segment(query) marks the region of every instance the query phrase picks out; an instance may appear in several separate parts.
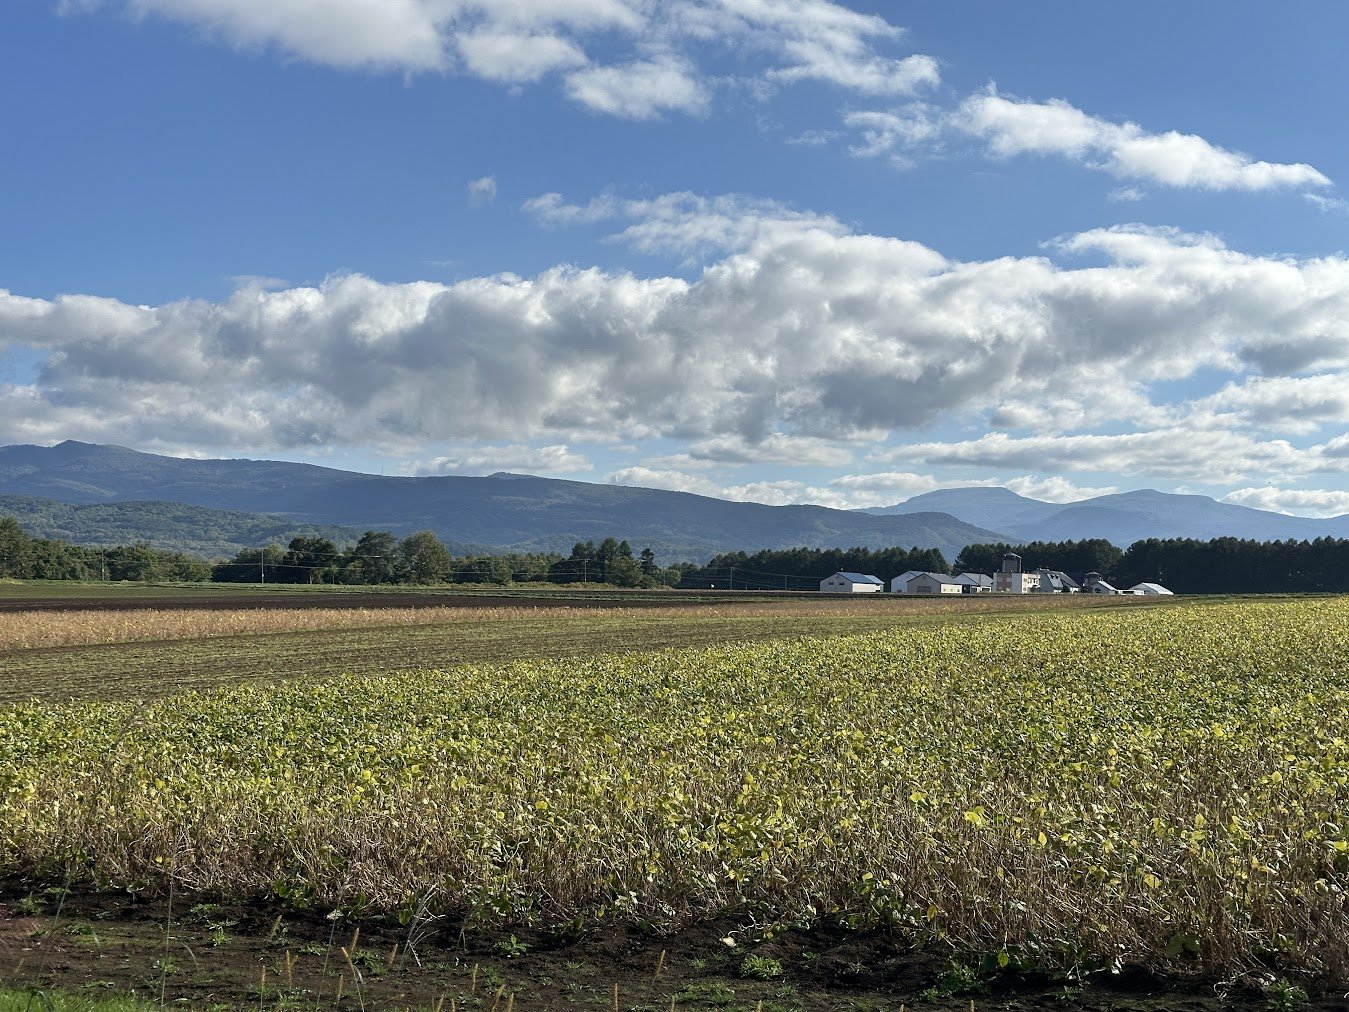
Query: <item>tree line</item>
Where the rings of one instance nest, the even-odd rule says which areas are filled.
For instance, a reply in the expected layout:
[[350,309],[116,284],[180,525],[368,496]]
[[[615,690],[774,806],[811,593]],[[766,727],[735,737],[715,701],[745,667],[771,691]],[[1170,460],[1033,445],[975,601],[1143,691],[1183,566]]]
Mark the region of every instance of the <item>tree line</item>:
[[553,553],[454,556],[432,531],[420,531],[399,539],[389,532],[367,531],[349,548],[339,548],[333,541],[320,537],[295,537],[285,549],[275,546],[240,550],[233,559],[211,567],[210,578],[214,582],[304,584],[418,584],[603,583],[625,587],[653,587],[678,583],[682,569],[658,567],[653,550],[647,547],[635,558],[630,543],[612,538],[575,543],[569,556]]
[[29,537],[14,517],[0,516],[0,578],[49,580],[175,582],[198,582],[210,579],[212,567],[209,562],[180,552],[157,549],[144,542],[103,548],[68,544],[64,541]]
[[956,571],[992,573],[1000,568],[1004,553],[1013,552],[1022,557],[1022,570],[1055,569],[1077,576],[1096,571],[1120,590],[1144,582],[1158,582],[1174,592],[1188,594],[1247,593],[1349,592],[1349,540],[1326,537],[1311,540],[1260,541],[1225,537],[1203,541],[1196,539],[1149,539],[1136,541],[1123,551],[1104,539],[1012,545],[1006,543],[969,545],[957,556]]
[[294,537],[285,548],[275,545],[240,550],[232,559],[213,563],[180,552],[158,549],[145,542],[109,547],[93,547],[28,536],[14,517],[0,516],[0,578],[88,581],[417,584],[600,583],[618,586],[738,589],[817,589],[819,581],[837,571],[863,572],[888,581],[905,571],[994,573],[1008,551],[1021,555],[1023,570],[1056,569],[1078,576],[1095,571],[1121,589],[1146,581],[1158,582],[1178,593],[1250,593],[1349,592],[1349,539],[1326,538],[1263,542],[1238,538],[1141,540],[1123,550],[1105,540],[976,544],[963,549],[950,567],[938,549],[801,548],[723,553],[704,566],[684,563],[662,567],[649,547],[635,554],[629,542],[611,537],[575,543],[569,555],[542,553],[453,555],[434,533],[422,530],[400,539],[388,532],[366,531],[354,544],[344,547],[319,536]]

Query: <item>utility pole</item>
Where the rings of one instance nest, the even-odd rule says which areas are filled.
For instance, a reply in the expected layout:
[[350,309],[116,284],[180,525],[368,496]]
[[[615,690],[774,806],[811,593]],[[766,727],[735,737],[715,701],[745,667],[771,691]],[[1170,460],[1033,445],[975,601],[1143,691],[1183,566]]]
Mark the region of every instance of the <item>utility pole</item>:
[[265,584],[265,547],[260,550],[259,564],[260,568],[260,583]]
[[729,585],[729,589],[734,590],[734,566],[730,567]]

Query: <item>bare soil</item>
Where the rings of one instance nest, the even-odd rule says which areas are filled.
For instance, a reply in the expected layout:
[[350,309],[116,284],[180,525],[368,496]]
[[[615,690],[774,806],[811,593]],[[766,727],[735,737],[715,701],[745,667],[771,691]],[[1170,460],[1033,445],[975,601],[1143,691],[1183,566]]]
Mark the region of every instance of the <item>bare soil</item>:
[[818,927],[757,941],[741,920],[725,919],[664,936],[632,926],[606,926],[568,933],[466,931],[454,920],[340,917],[200,896],[144,897],[126,894],[55,890],[11,880],[0,886],[0,979],[12,985],[56,988],[90,994],[127,993],[192,1009],[545,1009],[592,1008],[639,1012],[673,1009],[719,1009],[772,1012],[902,1009],[975,1010],[1076,1009],[1129,1012],[1197,1012],[1222,1009],[1346,1009],[1345,982],[1294,980],[1263,990],[1255,977],[1225,982],[1202,976],[1159,976],[1140,968],[1082,974],[1026,972],[972,978],[953,973],[951,952],[915,948],[897,934]]

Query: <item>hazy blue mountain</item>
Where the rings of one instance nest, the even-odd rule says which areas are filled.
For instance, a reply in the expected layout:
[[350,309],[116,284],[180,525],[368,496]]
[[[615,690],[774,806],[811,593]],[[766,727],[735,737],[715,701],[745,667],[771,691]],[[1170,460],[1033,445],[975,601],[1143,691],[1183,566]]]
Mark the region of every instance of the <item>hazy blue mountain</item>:
[[311,465],[270,461],[181,459],[70,441],[51,448],[16,446],[0,448],[0,494],[32,496],[84,504],[154,499],[217,509],[272,514],[296,523],[390,531],[399,535],[429,528],[447,542],[470,543],[506,550],[567,552],[578,539],[626,538],[637,548],[651,546],[662,561],[702,561],[724,551],[795,547],[936,547],[952,559],[965,544],[1005,539],[1006,533],[959,521],[940,512],[924,511],[897,516],[874,516],[817,506],[773,506],[725,501],[688,493],[503,474],[486,477],[391,477],[364,475]]
[[1006,531],[1019,541],[1058,541],[1103,538],[1121,547],[1146,538],[1192,538],[1205,541],[1223,536],[1263,541],[1331,537],[1349,537],[1349,515],[1324,519],[1297,517],[1221,502],[1202,495],[1167,493],[1149,489],[1106,495],[1068,504],[1047,503],[1021,496],[1006,489],[977,487],[941,490],[921,495],[882,510],[887,516],[934,508],[976,525]]
[[950,514],[975,525],[1008,532],[1046,519],[1062,507],[1025,497],[1001,487],[962,487],[934,491],[918,495],[902,503],[886,507],[872,508],[864,511],[876,515],[910,514],[927,511],[936,511]]

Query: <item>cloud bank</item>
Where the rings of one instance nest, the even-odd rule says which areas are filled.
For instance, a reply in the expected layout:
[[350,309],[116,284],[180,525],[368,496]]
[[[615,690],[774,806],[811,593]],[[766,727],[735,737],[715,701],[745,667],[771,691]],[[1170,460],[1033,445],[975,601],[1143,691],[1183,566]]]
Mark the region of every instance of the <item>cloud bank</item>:
[[[694,280],[559,266],[529,278],[506,275],[400,285],[348,274],[309,288],[246,284],[221,302],[184,301],[144,307],[81,294],[45,300],[0,291],[0,347],[39,357],[36,380],[0,386],[3,442],[48,442],[67,437],[157,446],[230,451],[373,445],[416,458],[425,446],[501,442],[524,467],[575,466],[585,445],[666,440],[689,462],[779,461],[838,467],[864,452],[876,464],[1066,474],[1105,472],[1224,484],[1349,470],[1349,401],[1349,262],[1340,256],[1295,261],[1243,254],[1207,237],[1137,226],[1095,230],[1062,239],[1052,248],[1070,261],[1087,252],[1103,266],[1069,267],[1047,256],[960,262],[916,242],[849,232],[833,220],[788,212],[771,225],[772,205],[674,195],[642,204],[609,203],[595,217],[622,219],[624,242],[675,241],[726,247]],[[1230,377],[1218,393],[1188,402],[1167,401],[1166,384],[1202,370]],[[591,215],[587,207],[549,198],[535,210],[545,216]],[[935,428],[972,425],[987,433],[977,438],[933,439]],[[475,463],[450,455],[427,466],[433,470],[470,469]]]

